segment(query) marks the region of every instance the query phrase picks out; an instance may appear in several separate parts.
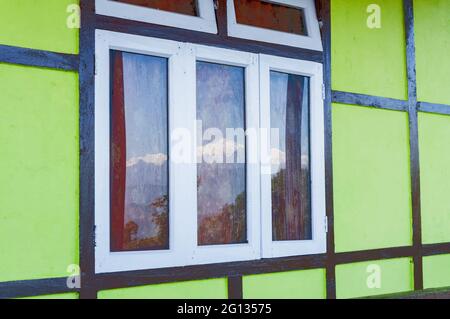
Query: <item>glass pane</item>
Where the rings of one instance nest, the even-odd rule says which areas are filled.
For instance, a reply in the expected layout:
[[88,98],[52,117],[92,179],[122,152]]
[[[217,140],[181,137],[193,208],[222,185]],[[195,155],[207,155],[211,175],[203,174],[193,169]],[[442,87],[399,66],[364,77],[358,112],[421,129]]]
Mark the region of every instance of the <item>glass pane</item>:
[[271,71],[270,76],[270,86],[271,128],[279,133],[273,134],[271,140],[272,170],[272,236],[274,241],[293,240],[305,240],[312,239],[312,229],[310,199],[310,168],[309,161],[310,157],[309,144],[309,78],[301,76]]
[[167,77],[168,67],[167,59],[156,57],[116,51],[111,51],[111,159],[111,251],[169,249],[168,176],[168,139],[167,135],[168,109],[167,95],[168,89]]
[[256,0],[234,0],[237,23],[268,29],[301,35],[307,35],[307,31],[303,9]]
[[[198,245],[246,243],[246,177],[245,154],[245,119],[244,68],[203,62],[197,62],[197,117],[198,123],[201,128],[198,144],[200,157],[197,170],[198,206]],[[228,129],[232,129],[235,134],[231,134]]]
[[144,7],[156,9],[178,13],[193,16],[198,16],[197,1],[195,0],[169,0],[171,1],[165,0],[112,0],[114,1],[136,5]]

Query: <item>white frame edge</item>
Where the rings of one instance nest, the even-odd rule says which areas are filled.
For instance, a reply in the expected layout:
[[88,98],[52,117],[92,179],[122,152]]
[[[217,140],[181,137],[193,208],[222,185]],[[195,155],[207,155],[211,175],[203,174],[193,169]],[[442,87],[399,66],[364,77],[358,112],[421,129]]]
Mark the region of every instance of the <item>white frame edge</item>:
[[304,36],[295,34],[251,26],[237,23],[235,7],[233,0],[227,0],[228,24],[228,35],[231,37],[241,38],[295,47],[308,49],[318,51],[323,51],[319,26],[315,8],[315,4],[313,0],[266,0],[264,1],[303,9],[304,11],[308,36]]
[[132,20],[150,23],[191,30],[209,33],[218,34],[213,0],[203,0],[197,1],[199,13],[199,17],[190,16],[172,12],[149,8],[142,7],[130,4],[117,2],[110,0],[96,0],[96,13],[98,14]]
[[[311,62],[265,55],[260,55],[260,75],[261,127],[270,129],[270,70],[310,77],[310,114],[311,188],[312,232],[312,240],[286,241],[272,241],[271,177],[266,167],[261,166],[261,193],[263,258],[267,258],[326,253],[326,228],[325,220],[326,216],[325,197],[325,174],[324,169],[325,165],[324,150],[324,105],[322,97],[322,89],[323,81],[322,64]],[[261,147],[261,156],[265,156],[270,142]],[[266,137],[261,136],[261,142]]]

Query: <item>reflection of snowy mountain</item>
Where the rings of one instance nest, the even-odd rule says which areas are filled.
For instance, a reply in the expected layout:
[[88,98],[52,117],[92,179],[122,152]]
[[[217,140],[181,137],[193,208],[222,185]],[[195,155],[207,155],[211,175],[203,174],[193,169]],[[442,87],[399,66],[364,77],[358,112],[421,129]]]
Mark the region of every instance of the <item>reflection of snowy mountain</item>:
[[136,204],[145,205],[151,203],[156,198],[166,194],[168,182],[167,161],[160,165],[156,165],[152,163],[147,163],[143,161],[139,161],[137,164],[127,167],[126,180],[126,202],[131,202]]
[[203,163],[198,165],[198,212],[200,216],[216,214],[220,213],[223,207],[228,204],[230,205],[235,203],[237,196],[245,191],[246,174],[245,164],[211,164]]
[[163,196],[168,195],[168,189],[167,160],[162,164],[157,163],[155,164],[143,160],[139,160],[133,165],[128,166],[126,176],[125,215],[125,224],[132,221],[138,225],[138,230],[137,237],[142,238],[155,236],[158,230],[153,221],[153,216],[168,210],[159,210],[152,205],[155,200],[159,199]]
[[167,155],[166,155],[162,153],[157,153],[159,154],[147,154],[143,156],[138,157],[134,157],[130,159],[127,160],[126,165],[127,167],[131,167],[139,163],[139,162],[143,162],[149,164],[153,164],[159,166],[163,165],[167,160]]
[[245,147],[243,143],[238,143],[233,140],[229,139],[220,138],[197,148],[197,157],[201,160],[203,154],[203,161],[210,163],[213,162],[244,162],[245,160]]

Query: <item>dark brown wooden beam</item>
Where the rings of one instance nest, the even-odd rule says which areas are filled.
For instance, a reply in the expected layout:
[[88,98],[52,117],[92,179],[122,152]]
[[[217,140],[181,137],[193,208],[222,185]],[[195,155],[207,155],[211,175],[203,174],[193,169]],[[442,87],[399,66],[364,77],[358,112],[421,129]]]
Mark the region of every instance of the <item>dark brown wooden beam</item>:
[[95,116],[94,112],[95,106],[94,78],[95,68],[94,54],[95,46],[95,2],[92,0],[80,0],[81,10],[80,49],[79,82],[79,112],[80,150],[79,211],[79,242],[80,256],[81,282],[80,299],[95,299],[97,292],[93,286],[95,274],[95,231],[94,212],[95,190],[94,186],[95,182],[94,177],[95,173],[94,164],[95,157],[94,138],[94,133],[95,127],[94,122]]
[[79,60],[78,55],[59,53],[47,51],[25,48],[4,45],[0,45],[0,63],[8,63],[29,66],[47,68],[71,71],[78,71]]
[[68,288],[67,283],[68,278],[50,278],[48,279],[26,280],[18,281],[4,282],[0,282],[0,299],[27,297],[37,296],[42,295],[47,295],[72,292],[78,292],[78,289],[74,289]]
[[231,299],[243,299],[243,281],[242,276],[237,275],[239,276],[234,276],[228,277],[228,298]]
[[335,263],[334,259],[335,255],[334,220],[333,189],[332,140],[332,112],[331,107],[332,99],[331,76],[331,11],[331,0],[321,0],[316,2],[316,8],[321,26],[321,31],[323,47],[323,78],[325,89],[324,103],[325,153],[325,184],[326,204],[327,226],[328,231],[327,234],[326,272],[326,287],[328,299],[336,299],[335,267]]
[[408,101],[400,100],[389,98],[368,95],[353,93],[338,91],[332,91],[332,100],[334,103],[338,103],[355,105],[369,107],[391,110],[400,111],[408,111],[408,107],[409,105]]
[[414,253],[413,257],[414,265],[414,286],[415,290],[423,290],[423,264],[421,252],[422,242],[421,217],[420,188],[420,173],[419,152],[418,129],[417,102],[416,65],[414,34],[414,23],[413,0],[404,0],[404,11],[406,43],[406,56],[408,88],[408,108],[410,144],[410,160],[411,182],[412,214],[413,241]]
[[432,103],[424,102],[418,102],[418,111],[423,112],[439,114],[446,115],[450,115],[450,105]]

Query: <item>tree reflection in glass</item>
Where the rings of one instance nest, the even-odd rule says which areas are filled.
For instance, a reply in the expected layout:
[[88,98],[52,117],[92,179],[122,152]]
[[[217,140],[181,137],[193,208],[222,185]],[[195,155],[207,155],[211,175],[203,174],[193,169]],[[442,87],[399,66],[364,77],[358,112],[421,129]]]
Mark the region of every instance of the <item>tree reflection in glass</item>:
[[295,240],[312,240],[312,234],[310,188],[310,165],[309,160],[310,156],[309,143],[309,78],[302,76],[270,71],[270,105],[271,127],[279,130],[279,140],[271,140],[272,172],[272,237],[274,241]]
[[167,126],[168,100],[167,59],[163,58],[111,50],[111,189],[111,251],[169,249],[168,174],[168,149]]

